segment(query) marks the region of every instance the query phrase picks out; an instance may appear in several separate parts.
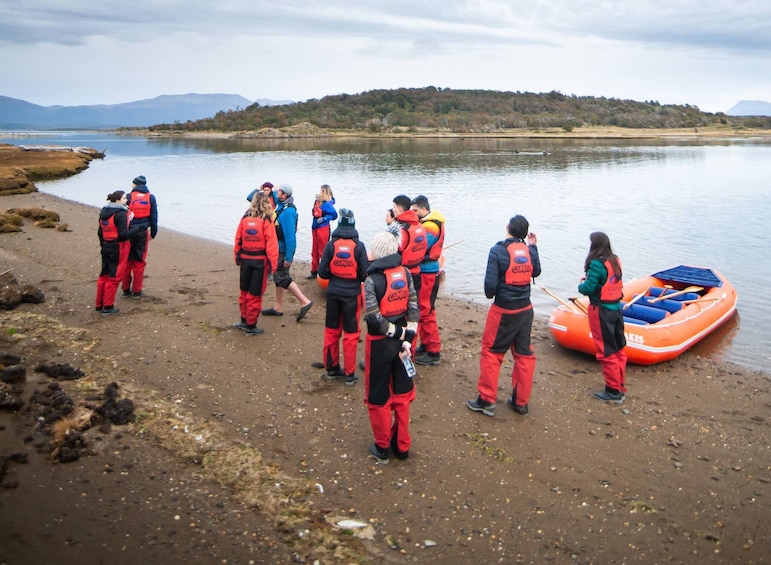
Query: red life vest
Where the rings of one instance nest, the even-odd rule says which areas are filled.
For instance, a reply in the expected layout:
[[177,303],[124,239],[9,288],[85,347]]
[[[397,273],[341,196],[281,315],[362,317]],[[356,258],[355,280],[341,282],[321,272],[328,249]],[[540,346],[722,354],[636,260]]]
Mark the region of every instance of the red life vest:
[[264,219],[255,217],[247,217],[242,220],[241,241],[241,251],[242,255],[259,256],[266,254],[266,244],[264,230]]
[[431,219],[430,221],[435,223],[439,228],[439,234],[438,238],[434,244],[429,248],[426,258],[428,260],[434,261],[439,260],[442,253],[445,236],[445,223],[437,220]]
[[312,209],[312,216],[315,218],[320,218],[323,214],[321,207],[321,202],[317,200],[317,201],[314,202],[314,205]]
[[106,219],[100,219],[99,221],[102,232],[102,237],[104,241],[114,241],[118,239],[119,235],[118,229],[115,223],[115,213]]
[[130,197],[129,208],[134,214],[134,218],[137,219],[149,218],[151,213],[151,194],[134,190],[131,192]]
[[[605,282],[600,290],[600,301],[605,302],[616,302],[620,301],[623,295],[623,287],[622,276],[616,276],[610,260],[605,260],[604,265],[608,274]],[[620,270],[621,268],[621,261],[617,258]]]
[[509,254],[509,265],[505,273],[504,281],[507,285],[518,286],[529,285],[532,277],[533,267],[528,247],[523,241],[514,241],[507,246],[507,250]]
[[355,280],[358,278],[358,264],[355,255],[356,242],[351,239],[339,238],[334,240],[333,245],[333,257],[330,263],[330,273],[334,276],[342,279]]
[[404,266],[399,266],[393,268],[387,269],[383,272],[386,284],[384,293],[379,302],[380,311],[382,316],[391,320],[405,316],[408,310],[409,298],[409,285],[407,273]]
[[402,265],[412,270],[419,266],[424,259],[428,248],[428,242],[425,230],[420,224],[409,224],[407,228],[402,228],[407,232],[406,243],[400,251],[402,258]]

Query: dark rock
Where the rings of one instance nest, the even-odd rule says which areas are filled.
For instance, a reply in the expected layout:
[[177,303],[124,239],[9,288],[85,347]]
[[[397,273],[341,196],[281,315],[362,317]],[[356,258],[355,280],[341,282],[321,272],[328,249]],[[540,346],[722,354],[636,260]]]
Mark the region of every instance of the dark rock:
[[14,394],[10,392],[4,391],[0,391],[0,410],[17,411],[23,406],[24,402],[20,395]]
[[13,462],[23,464],[27,464],[29,460],[28,459],[28,454],[24,452],[15,452],[8,455],[8,459]]
[[45,302],[45,296],[41,289],[29,284],[22,287],[21,292],[21,302],[26,303],[40,304]]
[[17,355],[11,353],[5,352],[0,352],[0,365],[8,366],[13,365],[19,364],[21,361],[21,357]]
[[84,376],[85,373],[80,369],[72,366],[66,363],[57,363],[53,364],[39,364],[35,369],[36,372],[45,372],[49,377],[61,380],[74,380]]
[[66,446],[62,446],[57,453],[57,458],[59,462],[65,463],[75,461],[80,458],[80,450]]
[[0,288],[0,309],[11,310],[17,307],[21,302],[22,293],[18,285],[2,285]]
[[23,365],[11,365],[0,370],[0,381],[7,383],[15,383],[24,382],[26,378],[26,367]]
[[120,395],[120,387],[118,383],[112,382],[106,386],[103,395],[105,399],[111,399],[116,400]]
[[97,407],[95,412],[105,420],[117,425],[123,425],[135,421],[135,407],[132,399],[123,399],[117,402],[113,399],[109,399],[101,406]]

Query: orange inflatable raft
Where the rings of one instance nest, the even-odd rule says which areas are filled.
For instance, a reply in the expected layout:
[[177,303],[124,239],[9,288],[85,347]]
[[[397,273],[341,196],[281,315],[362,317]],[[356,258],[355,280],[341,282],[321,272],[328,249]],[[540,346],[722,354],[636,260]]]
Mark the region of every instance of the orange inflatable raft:
[[[628,362],[641,365],[648,365],[673,359],[704,338],[734,315],[736,310],[737,294],[733,286],[718,272],[712,269],[682,265],[624,283],[623,309],[627,347]],[[595,355],[596,349],[590,333],[587,315],[588,297],[582,297],[570,305],[564,304],[555,310],[549,318],[549,327],[557,342],[563,347]]]

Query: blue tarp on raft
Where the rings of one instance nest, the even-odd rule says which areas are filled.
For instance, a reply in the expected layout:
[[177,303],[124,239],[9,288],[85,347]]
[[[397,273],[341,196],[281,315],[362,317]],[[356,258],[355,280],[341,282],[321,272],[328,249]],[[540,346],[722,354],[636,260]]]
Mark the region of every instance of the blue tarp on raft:
[[716,276],[711,269],[681,265],[666,270],[655,273],[652,276],[668,283],[679,283],[687,285],[694,285],[706,288],[721,287],[722,283],[721,279]]

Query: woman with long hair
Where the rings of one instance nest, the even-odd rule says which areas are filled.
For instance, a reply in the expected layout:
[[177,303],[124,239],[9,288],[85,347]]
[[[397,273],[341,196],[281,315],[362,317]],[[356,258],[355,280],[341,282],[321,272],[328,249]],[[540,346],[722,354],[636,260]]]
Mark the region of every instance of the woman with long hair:
[[276,270],[278,263],[278,242],[275,227],[272,220],[273,206],[271,197],[261,192],[256,192],[252,198],[249,209],[239,223],[234,242],[234,257],[236,265],[240,266],[239,298],[240,320],[234,327],[245,330],[246,335],[257,335],[263,333],[263,329],[257,327],[257,322],[262,310],[263,295],[266,289],[268,278],[268,273]]
[[624,350],[626,343],[624,332],[624,323],[620,302],[623,295],[622,268],[620,260],[613,252],[609,238],[604,232],[595,232],[590,235],[590,248],[584,264],[585,275],[578,287],[579,292],[589,297],[590,303],[588,310],[589,327],[597,350],[596,358],[600,363],[605,383],[605,390],[593,394],[600,401],[621,404],[625,397],[625,375],[627,356]]
[[313,220],[312,229],[311,272],[306,278],[309,279],[315,279],[317,275],[319,263],[325,247],[330,238],[330,222],[338,217],[338,215],[334,207],[335,201],[331,188],[327,183],[320,187],[320,190],[316,197],[312,211]]

